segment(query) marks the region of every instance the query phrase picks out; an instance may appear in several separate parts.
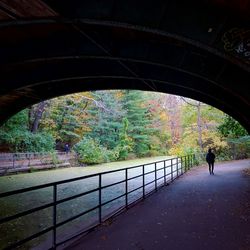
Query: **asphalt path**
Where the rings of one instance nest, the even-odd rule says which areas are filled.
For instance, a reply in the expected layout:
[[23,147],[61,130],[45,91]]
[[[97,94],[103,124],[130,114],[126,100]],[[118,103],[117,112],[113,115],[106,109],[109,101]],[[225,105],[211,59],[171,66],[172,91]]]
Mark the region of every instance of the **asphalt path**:
[[95,250],[99,249],[104,250],[133,250],[182,249],[188,250],[205,249],[245,250],[250,249],[250,176],[246,169],[250,170],[250,160],[235,161],[215,164],[215,175],[209,175],[207,166],[196,167],[176,180],[168,186],[161,189],[157,192],[119,216],[105,223],[94,231],[67,246],[67,249]]

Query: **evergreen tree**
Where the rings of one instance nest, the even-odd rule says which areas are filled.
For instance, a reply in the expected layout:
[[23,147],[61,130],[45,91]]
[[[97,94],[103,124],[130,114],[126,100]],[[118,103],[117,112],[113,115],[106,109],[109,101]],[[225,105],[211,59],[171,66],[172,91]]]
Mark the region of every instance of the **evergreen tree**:
[[119,151],[119,159],[125,160],[128,156],[129,152],[133,151],[132,150],[132,146],[133,144],[131,138],[129,138],[127,133],[128,129],[129,123],[127,118],[124,118],[123,121],[123,127],[120,133],[119,138],[118,153]]
[[93,93],[93,94],[100,104],[99,107],[94,107],[89,111],[93,118],[93,119],[89,120],[89,124],[92,129],[88,136],[99,140],[100,144],[108,149],[114,149],[119,143],[119,135],[121,130],[123,126],[122,119],[124,115],[124,111],[122,109],[121,103],[117,96],[117,91],[99,91]]
[[148,154],[150,149],[150,138],[154,129],[150,128],[151,120],[150,116],[149,109],[146,104],[148,100],[145,92],[138,91],[134,91],[126,90],[124,95],[123,104],[123,108],[126,112],[126,117],[129,123],[128,130],[128,135],[132,140],[134,144],[133,149],[134,153],[138,156],[144,156]]

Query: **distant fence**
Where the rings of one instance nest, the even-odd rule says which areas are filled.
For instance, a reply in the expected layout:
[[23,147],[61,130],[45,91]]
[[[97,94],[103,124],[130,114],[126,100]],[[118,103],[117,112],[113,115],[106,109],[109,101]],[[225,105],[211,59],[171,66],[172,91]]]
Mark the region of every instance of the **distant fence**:
[[52,168],[57,167],[65,167],[70,165],[70,161],[76,158],[76,155],[73,153],[60,152],[57,152],[53,153],[0,153],[0,175],[8,174],[9,173],[22,172],[26,171]]
[[[39,204],[26,210],[18,211],[14,214],[8,215],[4,214],[0,221],[1,226],[6,227],[13,224],[15,220],[25,220],[26,216],[34,215],[31,226],[33,226],[32,233],[23,238],[16,238],[12,240],[5,241],[5,249],[14,249],[31,241],[43,235],[49,239],[49,245],[44,249],[55,249],[58,247],[101,224],[112,216],[128,208],[135,203],[145,198],[151,193],[168,184],[190,169],[194,165],[195,159],[194,155],[182,156],[184,157],[173,158],[132,167],[99,173],[41,185],[2,193],[0,193],[0,198],[5,200],[9,198],[15,199],[16,195],[22,197],[25,195],[31,196],[33,192],[41,192],[45,189],[47,198],[44,202]],[[35,228],[36,219],[35,214],[44,210],[48,210],[49,214],[44,215],[42,219],[44,226],[42,229],[38,223]],[[78,211],[74,213],[77,200],[81,199],[86,196],[90,198],[86,208],[81,204]],[[89,216],[85,221],[78,222],[78,231],[73,233],[72,226],[74,221],[87,214],[91,215],[92,221]],[[92,182],[91,189],[78,189],[79,182],[84,182],[82,181]],[[65,191],[71,187],[78,192],[65,197]],[[65,203],[65,209],[70,210],[70,216],[65,216],[60,210]],[[115,191],[115,197],[112,198],[105,196],[105,192],[111,192],[111,190]],[[105,208],[106,204],[112,204],[106,212]],[[107,177],[110,177],[111,182],[107,182]],[[65,230],[69,233],[66,237],[64,233]],[[67,230],[64,227],[70,225]],[[63,228],[63,231],[59,232]]]

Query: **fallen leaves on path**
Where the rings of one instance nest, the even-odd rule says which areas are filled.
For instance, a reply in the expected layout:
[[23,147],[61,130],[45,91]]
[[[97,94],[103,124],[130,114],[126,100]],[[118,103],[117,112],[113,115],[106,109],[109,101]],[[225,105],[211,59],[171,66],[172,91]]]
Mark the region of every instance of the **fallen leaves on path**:
[[250,177],[250,168],[247,168],[243,170],[243,174],[246,176]]
[[101,224],[103,226],[109,226],[113,223],[113,219],[111,218],[109,219],[108,219]]
[[103,235],[102,237],[101,235],[101,240],[105,240],[103,241],[107,240],[107,236]]

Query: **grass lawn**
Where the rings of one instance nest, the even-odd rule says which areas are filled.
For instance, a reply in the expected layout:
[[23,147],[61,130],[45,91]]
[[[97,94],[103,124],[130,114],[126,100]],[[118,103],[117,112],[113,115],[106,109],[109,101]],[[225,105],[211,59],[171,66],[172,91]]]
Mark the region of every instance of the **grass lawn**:
[[173,157],[165,156],[156,156],[158,157],[153,157],[123,161],[120,161],[108,163],[94,165],[82,167],[76,167],[64,168],[52,170],[40,171],[36,171],[32,173],[20,173],[15,175],[3,176],[0,177],[0,193],[27,187],[34,186],[47,183],[83,176],[119,169],[132,167],[152,162],[164,160],[168,159]]

